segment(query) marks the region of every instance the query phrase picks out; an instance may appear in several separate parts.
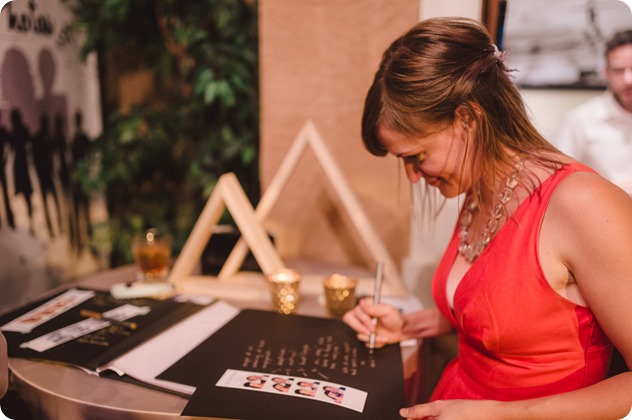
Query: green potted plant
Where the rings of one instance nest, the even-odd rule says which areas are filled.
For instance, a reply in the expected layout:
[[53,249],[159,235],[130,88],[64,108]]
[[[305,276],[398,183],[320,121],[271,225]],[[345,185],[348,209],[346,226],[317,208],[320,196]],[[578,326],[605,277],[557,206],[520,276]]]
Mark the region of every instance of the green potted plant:
[[[129,242],[133,235],[149,227],[157,227],[169,231],[174,239],[174,253],[178,252],[188,236],[219,176],[234,171],[254,204],[259,196],[257,159],[258,147],[258,94],[257,15],[256,2],[242,0],[77,0],[72,3],[77,25],[86,35],[83,53],[97,52],[102,86],[104,130],[102,135],[92,143],[88,157],[77,164],[73,175],[86,192],[100,191],[106,194],[109,217],[107,228],[113,266],[131,261]],[[123,75],[143,71],[152,79],[152,89],[141,101],[126,109],[122,109],[117,91]]]

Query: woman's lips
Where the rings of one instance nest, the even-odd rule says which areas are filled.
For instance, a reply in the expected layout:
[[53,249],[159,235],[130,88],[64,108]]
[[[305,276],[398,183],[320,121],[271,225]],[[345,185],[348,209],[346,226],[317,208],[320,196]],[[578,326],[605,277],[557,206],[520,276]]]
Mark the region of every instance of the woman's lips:
[[440,178],[430,177],[426,177],[425,179],[427,184],[434,187],[438,187],[441,183],[441,179]]

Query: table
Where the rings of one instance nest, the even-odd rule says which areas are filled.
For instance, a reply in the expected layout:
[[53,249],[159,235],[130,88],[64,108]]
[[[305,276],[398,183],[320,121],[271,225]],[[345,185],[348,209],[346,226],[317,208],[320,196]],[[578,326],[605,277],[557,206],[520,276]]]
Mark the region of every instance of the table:
[[[170,394],[123,382],[90,375],[79,369],[73,367],[14,358],[10,358],[9,362],[11,389],[18,393],[28,406],[33,419],[58,419],[62,420],[85,419],[97,420],[104,419],[130,420],[159,419],[194,419],[194,417],[183,417],[179,415],[187,404],[187,399]],[[91,288],[107,290],[111,284],[133,279],[134,266],[128,266],[94,274],[80,281],[78,285]],[[318,294],[302,294],[302,300],[297,313],[302,315],[325,316],[325,309],[319,302]],[[417,352],[415,348],[407,348],[402,350],[405,358],[404,370],[407,377],[415,372]],[[234,306],[256,309],[270,309],[269,302],[251,300],[246,303],[237,301],[228,301]]]

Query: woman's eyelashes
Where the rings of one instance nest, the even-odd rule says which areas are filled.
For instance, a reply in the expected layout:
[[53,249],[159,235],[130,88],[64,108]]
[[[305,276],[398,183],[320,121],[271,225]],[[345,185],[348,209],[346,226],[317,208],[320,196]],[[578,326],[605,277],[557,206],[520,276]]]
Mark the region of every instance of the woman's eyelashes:
[[420,153],[416,154],[402,157],[405,163],[420,164],[424,160],[424,156]]

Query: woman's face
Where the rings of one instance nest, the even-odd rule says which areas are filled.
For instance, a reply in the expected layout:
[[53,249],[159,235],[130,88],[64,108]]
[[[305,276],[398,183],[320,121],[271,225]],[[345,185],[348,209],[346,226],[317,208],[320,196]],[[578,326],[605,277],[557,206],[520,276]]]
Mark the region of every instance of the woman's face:
[[423,177],[429,186],[438,188],[443,196],[450,198],[468,190],[472,184],[469,174],[469,164],[464,161],[466,153],[467,142],[473,134],[472,127],[464,124],[459,118],[454,121],[456,122],[430,129],[428,135],[411,136],[394,130],[388,126],[382,125],[379,129],[379,135],[382,143],[391,154],[403,159],[406,173],[410,183],[416,183]]
[[607,76],[609,87],[617,100],[627,111],[632,111],[632,45],[624,45],[613,49],[608,53],[607,60],[606,76]]

